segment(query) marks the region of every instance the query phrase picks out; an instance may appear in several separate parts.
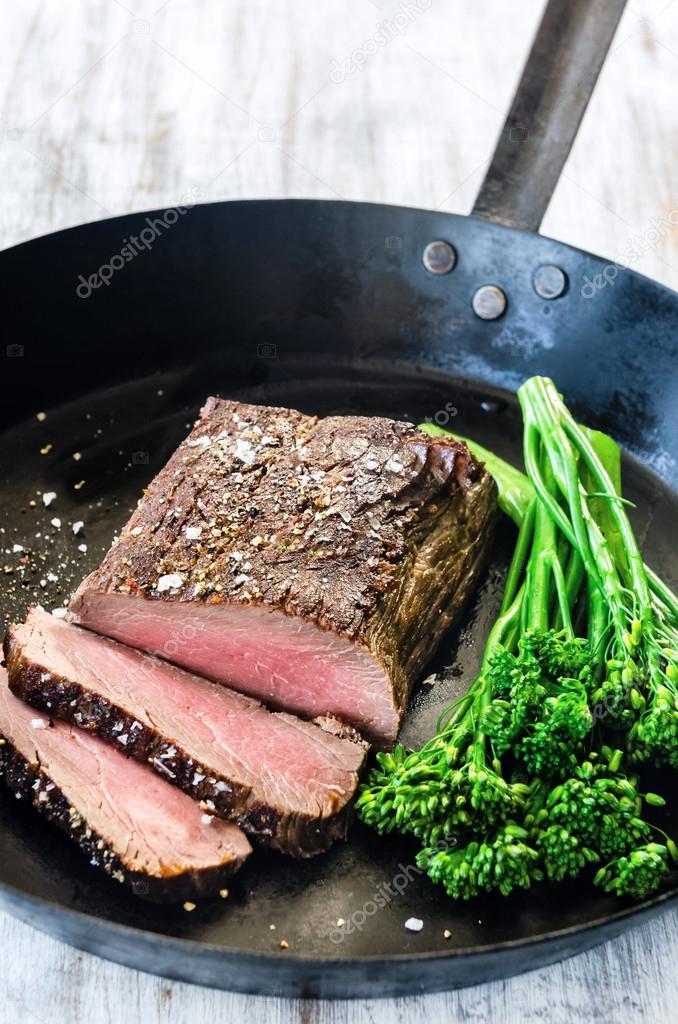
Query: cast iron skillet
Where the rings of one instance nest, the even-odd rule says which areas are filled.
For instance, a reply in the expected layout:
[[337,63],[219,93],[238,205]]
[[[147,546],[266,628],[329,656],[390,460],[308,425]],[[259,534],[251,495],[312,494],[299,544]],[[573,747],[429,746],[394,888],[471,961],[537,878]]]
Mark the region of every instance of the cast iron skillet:
[[[200,206],[176,216],[176,222],[86,299],[76,289],[147,225],[144,213],[75,228],[0,253],[6,346],[0,426],[0,543],[9,568],[0,597],[4,621],[22,616],[35,594],[52,609],[98,561],[144,486],[174,449],[207,393],[292,406],[314,413],[361,412],[446,423],[517,461],[520,457],[520,420],[512,392],[531,373],[552,375],[579,417],[612,433],[625,447],[625,488],[648,561],[675,587],[678,565],[672,528],[678,512],[678,473],[672,450],[676,435],[676,294],[628,270],[615,275],[605,261],[533,233],[542,217],[623,4],[553,1],[548,9],[473,218],[376,205],[305,201],[237,202]],[[450,988],[516,973],[579,952],[676,903],[676,879],[656,898],[639,905],[612,900],[583,881],[456,905],[417,873],[408,840],[383,840],[357,824],[348,843],[302,865],[259,850],[232,885],[229,900],[206,901],[193,912],[145,905],[89,866],[68,841],[3,791],[0,797],[0,898],[10,913],[80,948],[131,966],[175,978],[242,991],[300,996],[376,996]],[[491,617],[496,612],[513,533],[505,523],[496,539],[490,573],[462,623],[445,641],[433,665],[440,683],[418,687],[402,734],[406,743],[420,743],[431,734],[439,710],[472,678]],[[20,584],[15,542],[31,549],[26,587]],[[424,930],[415,935],[402,927],[410,915],[424,919]],[[80,518],[86,525],[76,539],[68,525]],[[38,492],[58,492],[48,510]]]

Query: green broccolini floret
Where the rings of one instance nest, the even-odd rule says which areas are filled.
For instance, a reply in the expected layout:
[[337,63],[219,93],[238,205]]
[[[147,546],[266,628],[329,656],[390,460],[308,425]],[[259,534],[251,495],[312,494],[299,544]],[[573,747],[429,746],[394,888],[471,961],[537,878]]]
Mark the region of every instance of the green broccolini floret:
[[657,889],[661,884],[668,870],[668,849],[664,844],[649,843],[625,855],[617,858],[601,869],[595,876],[595,883],[602,886],[607,892],[611,892],[618,896],[626,896],[642,900]]
[[655,806],[663,804],[662,798],[653,793],[639,794],[637,776],[622,773],[623,752],[604,747],[607,760],[600,754],[596,753],[576,767],[571,776],[550,790],[544,783],[536,787],[525,820],[535,847],[543,852],[546,876],[555,881],[580,872],[588,863],[599,863],[630,854],[632,850],[650,841],[654,828],[641,817],[644,802]]
[[546,827],[539,835],[539,842],[537,848],[542,856],[546,875],[550,880],[561,881],[568,877],[574,877],[590,864],[598,861],[598,857],[595,851],[585,845],[579,836],[571,832],[566,826],[553,824]]
[[468,899],[483,891],[497,890],[506,896],[516,888],[528,888],[543,877],[539,864],[539,853],[527,843],[529,833],[515,822],[509,821],[492,834],[479,841],[474,839],[463,848],[448,850],[431,850],[425,847],[417,857],[417,865],[426,869],[431,880],[442,884],[448,894],[455,899]]

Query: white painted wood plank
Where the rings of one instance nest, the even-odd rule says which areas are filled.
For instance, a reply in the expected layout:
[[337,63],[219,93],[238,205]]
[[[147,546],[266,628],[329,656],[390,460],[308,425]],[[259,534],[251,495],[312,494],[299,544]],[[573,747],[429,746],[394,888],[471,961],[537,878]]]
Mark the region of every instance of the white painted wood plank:
[[[421,0],[418,8],[405,0],[250,0],[249,4],[211,0],[50,0],[0,0],[0,182],[0,246],[101,216],[174,203],[196,186],[210,199],[267,196],[343,197],[469,212],[541,11],[541,0],[507,4],[500,0]],[[582,957],[509,981],[435,997],[356,1004],[305,1004],[237,996],[165,982],[78,953],[0,915],[0,1022],[115,1024],[132,1019],[165,1022],[237,1021],[248,1015],[281,1022],[448,1021],[667,1021],[675,1018],[678,915],[671,914]],[[544,224],[545,233],[613,258],[629,258],[633,267],[678,289],[678,200],[675,83],[678,66],[678,4],[665,0],[632,0]],[[380,46],[377,26],[393,38]]]

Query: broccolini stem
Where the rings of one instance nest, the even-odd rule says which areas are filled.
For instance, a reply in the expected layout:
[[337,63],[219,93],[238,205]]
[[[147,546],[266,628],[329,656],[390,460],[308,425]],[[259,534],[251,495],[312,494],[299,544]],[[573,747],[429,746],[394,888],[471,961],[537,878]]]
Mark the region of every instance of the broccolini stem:
[[526,583],[523,582],[517,592],[510,606],[501,610],[497,619],[490,630],[484,650],[481,666],[481,675],[485,672],[494,653],[500,644],[510,650],[507,639],[520,620],[521,610],[525,602]]
[[[616,496],[616,488],[608,473],[585,432],[576,422],[563,402],[553,382],[545,378],[537,377],[530,380],[523,387],[528,395],[532,389],[548,407],[575,449],[582,457],[600,491],[609,496]],[[632,528],[622,502],[612,501],[609,504],[609,514],[614,521],[622,539],[630,576],[629,587],[637,594],[640,606],[649,610],[650,598],[648,582],[642,557]]]
[[551,551],[550,561],[550,565],[557,598],[560,615],[560,619],[567,636],[571,640],[574,636],[574,632],[572,623],[570,605],[566,580],[561,564],[556,554]]
[[575,607],[585,576],[583,562],[579,554],[576,549],[570,547],[570,552],[565,573],[565,583],[567,595],[568,606],[571,613]]
[[605,603],[602,593],[596,588],[590,588],[588,596],[589,611],[588,616],[588,638],[594,657],[600,662],[604,662],[605,650],[605,644],[608,622]]
[[[571,446],[548,401],[541,395],[538,384],[541,378],[531,378],[517,391],[525,422],[524,439],[524,458],[528,476],[558,527],[581,555],[587,573],[596,584],[600,585],[598,571],[583,518],[578,512],[581,506],[579,477],[575,460],[572,456]],[[569,507],[569,515],[562,509],[555,496],[554,490],[544,478],[541,467],[540,442],[546,449],[546,464],[551,466],[555,480]]]
[[[535,526],[530,560],[527,569],[527,624],[530,629],[546,630],[548,626],[551,592],[550,586],[553,558],[556,548],[556,531],[555,526],[544,504],[538,500],[535,517]],[[548,485],[551,474],[548,464],[545,468],[545,481]]]
[[649,585],[653,595],[663,608],[664,612],[670,617],[666,624],[678,629],[678,598],[662,580],[657,575],[653,570],[646,566],[646,571]]
[[527,509],[519,530],[518,537],[505,583],[504,593],[500,611],[500,615],[512,605],[521,583],[530,551],[532,546],[537,501],[533,499]]
[[[610,501],[610,514],[616,525],[622,538],[630,575],[630,586],[638,595],[640,605],[649,609],[651,601],[647,576],[641,553],[623,503],[618,501]],[[564,429],[582,456],[594,478],[603,492],[611,497],[615,496],[615,490],[606,470],[584,432],[574,421],[563,403],[559,399]],[[551,383],[551,390],[557,394],[554,387]]]

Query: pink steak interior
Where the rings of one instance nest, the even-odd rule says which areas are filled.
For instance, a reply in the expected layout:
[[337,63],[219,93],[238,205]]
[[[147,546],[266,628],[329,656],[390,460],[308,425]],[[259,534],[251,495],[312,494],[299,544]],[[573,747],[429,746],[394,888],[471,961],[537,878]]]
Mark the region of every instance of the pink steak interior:
[[88,628],[154,654],[268,703],[309,717],[330,714],[354,726],[379,745],[390,745],[398,729],[398,716],[392,700],[390,682],[383,667],[371,655],[349,641],[300,618],[254,606],[230,605],[200,605],[193,602],[162,602],[120,594],[91,591],[80,593],[72,607],[75,621]]

